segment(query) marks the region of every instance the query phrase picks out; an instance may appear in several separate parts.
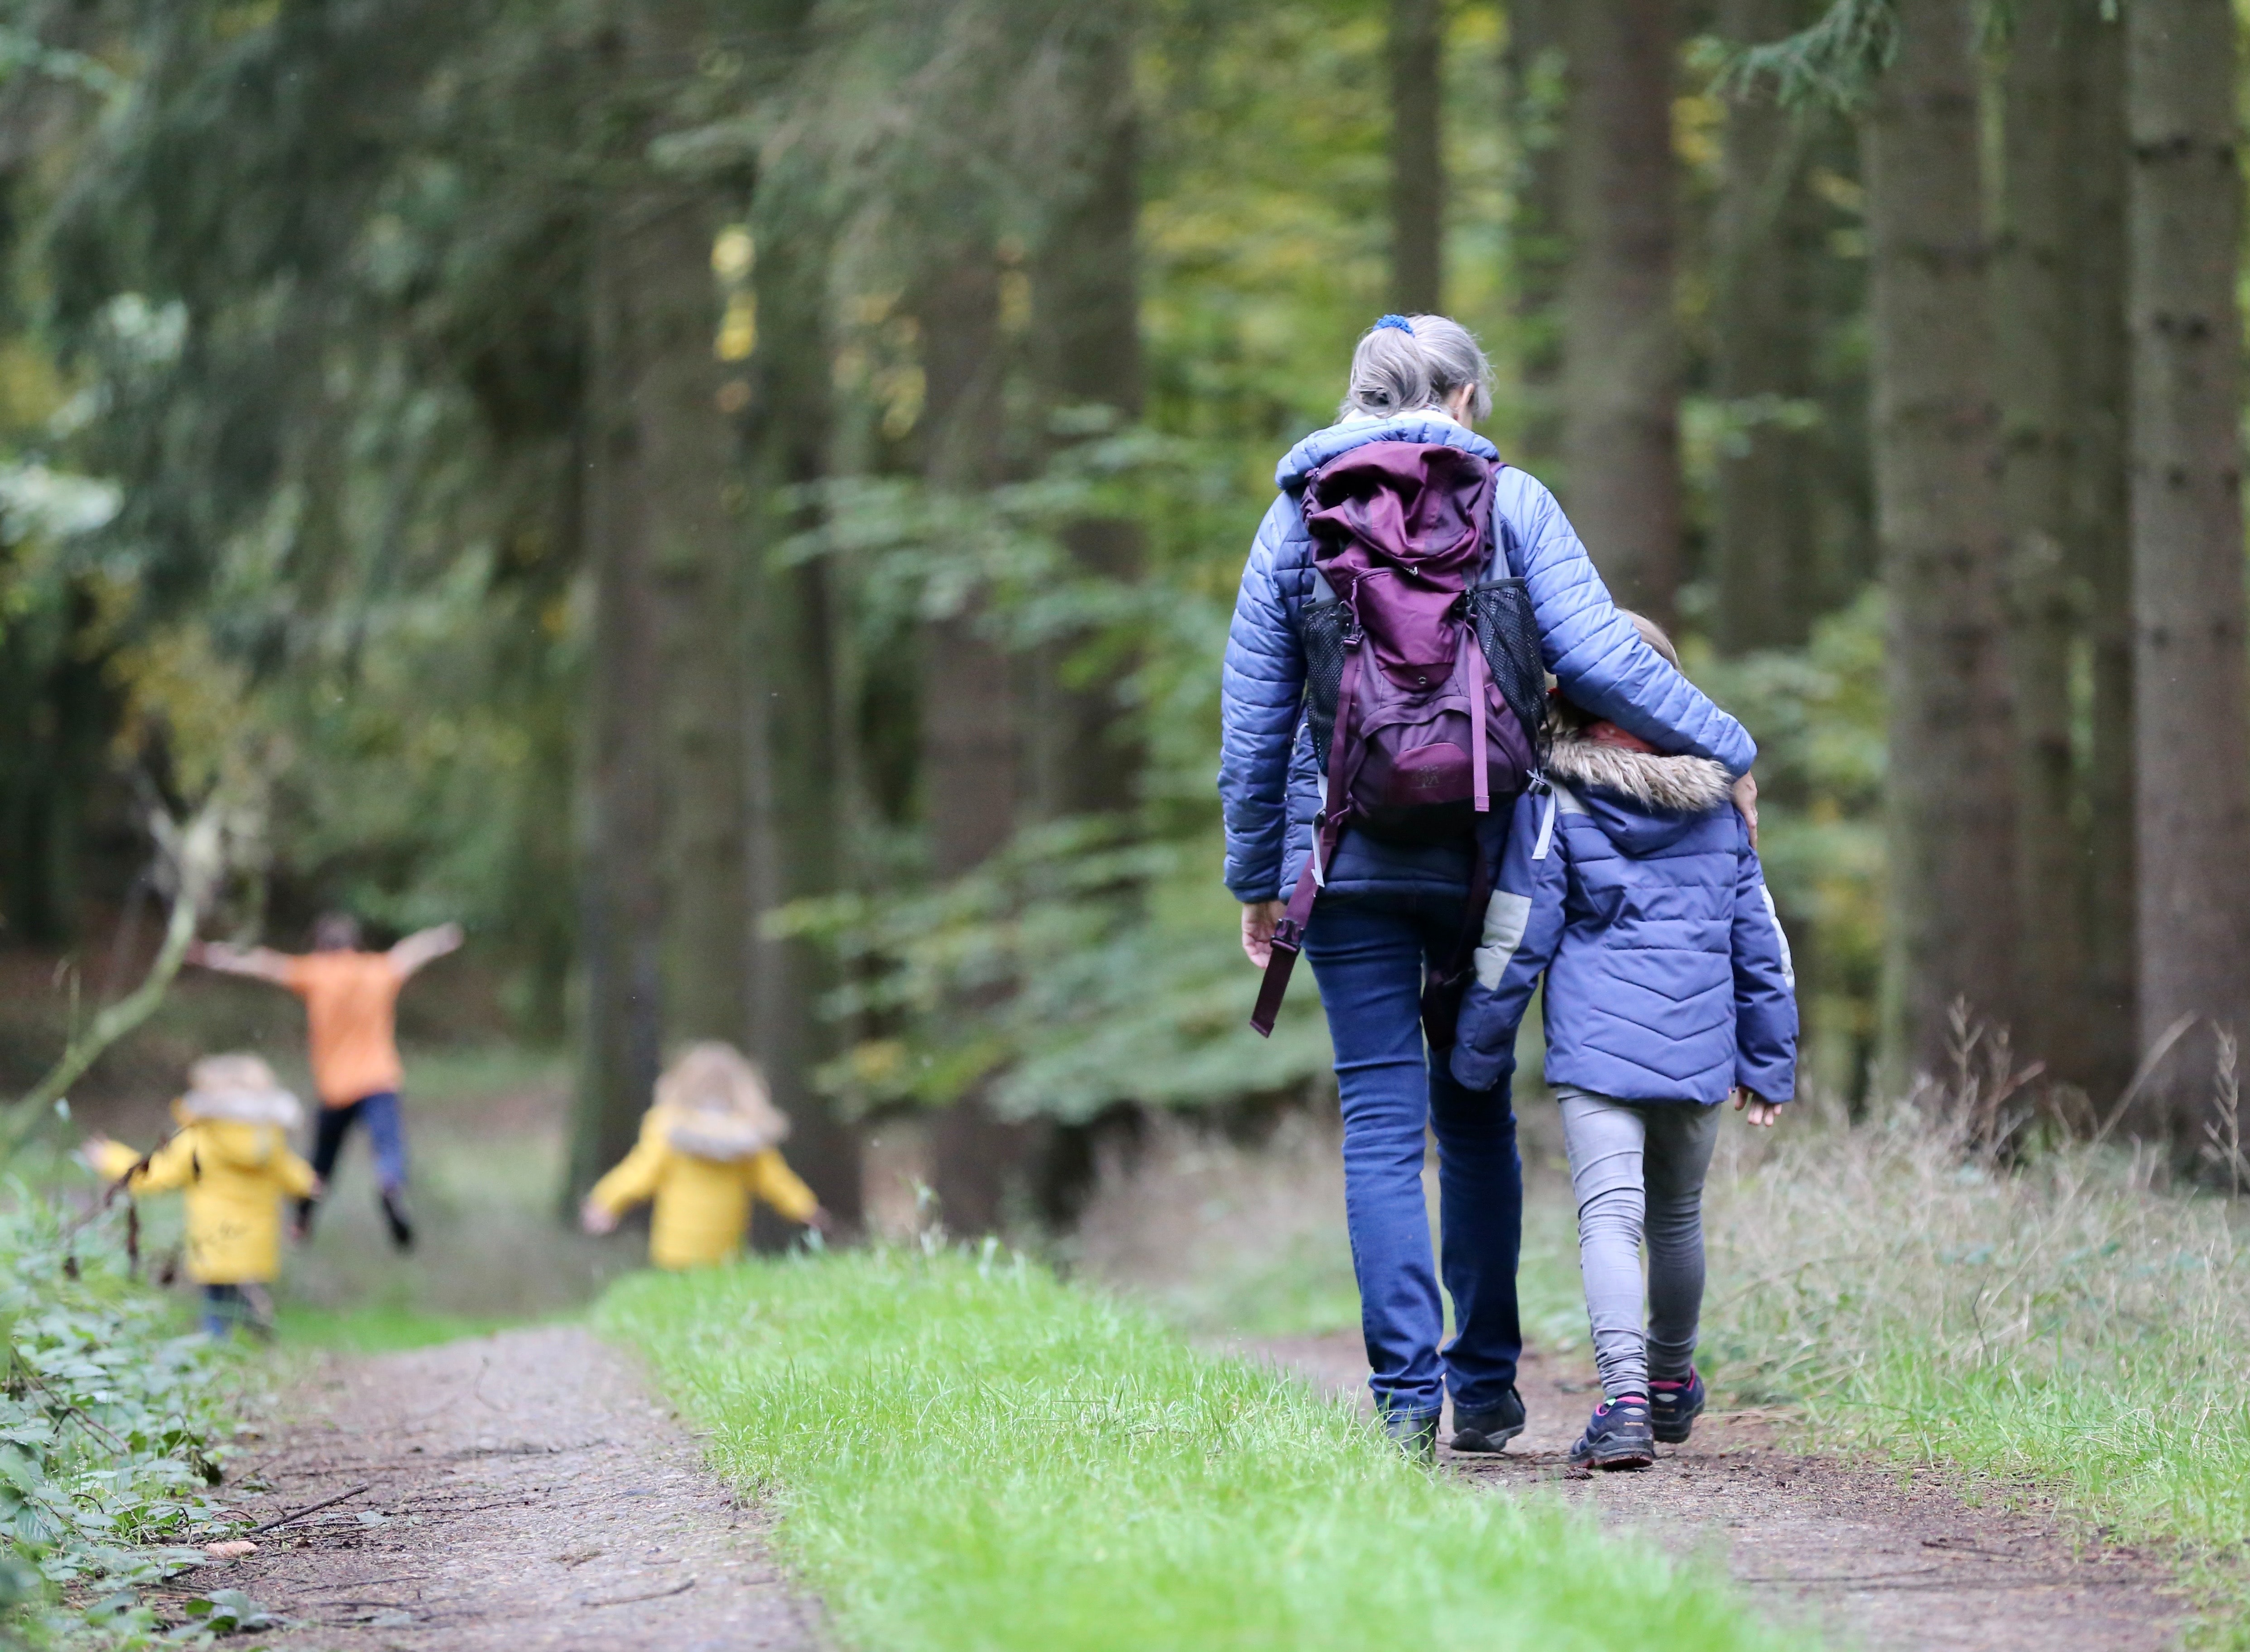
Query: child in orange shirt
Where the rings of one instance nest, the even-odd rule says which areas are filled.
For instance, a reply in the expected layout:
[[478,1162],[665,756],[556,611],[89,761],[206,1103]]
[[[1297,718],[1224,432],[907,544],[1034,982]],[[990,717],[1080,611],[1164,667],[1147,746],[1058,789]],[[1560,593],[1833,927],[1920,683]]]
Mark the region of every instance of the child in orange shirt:
[[[298,995],[307,1004],[311,1064],[321,1105],[316,1125],[313,1168],[323,1184],[330,1178],[347,1134],[355,1122],[365,1125],[375,1153],[382,1208],[396,1247],[409,1250],[415,1236],[404,1201],[407,1167],[399,1092],[404,1073],[395,1039],[395,1008],[399,990],[422,967],[457,949],[464,940],[460,926],[451,923],[410,935],[385,952],[361,951],[359,923],[348,914],[330,913],[316,921],[312,953],[294,956],[263,947],[240,948],[220,943],[196,943],[188,960],[217,971],[278,984]],[[309,1230],[316,1201],[307,1196],[300,1201],[292,1236],[301,1239]]]

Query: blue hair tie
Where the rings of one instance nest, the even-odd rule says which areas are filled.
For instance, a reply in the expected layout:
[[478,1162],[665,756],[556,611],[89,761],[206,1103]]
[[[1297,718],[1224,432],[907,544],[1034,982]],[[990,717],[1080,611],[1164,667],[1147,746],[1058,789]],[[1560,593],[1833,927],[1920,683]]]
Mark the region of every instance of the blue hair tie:
[[1370,331],[1393,328],[1408,334],[1410,337],[1413,335],[1413,330],[1408,318],[1396,313],[1387,313],[1378,318]]

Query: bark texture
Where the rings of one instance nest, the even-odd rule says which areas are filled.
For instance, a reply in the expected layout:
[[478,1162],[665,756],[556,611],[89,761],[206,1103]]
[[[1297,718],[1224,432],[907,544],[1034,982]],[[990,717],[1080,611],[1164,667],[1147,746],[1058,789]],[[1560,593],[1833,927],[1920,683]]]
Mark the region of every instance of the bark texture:
[[1677,423],[1681,356],[1674,306],[1674,198],[1671,122],[1674,35],[1672,0],[1580,0],[1570,11],[1570,110],[1565,160],[1572,253],[1566,303],[1564,471],[1570,517],[1618,601],[1668,625],[1673,622],[1680,574],[1682,502]]
[[1568,108],[1568,0],[1516,0],[1508,8],[1502,67],[1506,120],[1515,151],[1516,175],[1508,242],[1512,304],[1516,320],[1519,411],[1516,456],[1524,465],[1559,485],[1562,441],[1563,299],[1569,261],[1563,136]]
[[2074,534],[2071,553],[2088,604],[2084,635],[2093,689],[2084,785],[2087,1016],[2084,1084],[2104,1104],[2125,1087],[2138,1060],[2136,896],[2131,543],[2129,476],[2129,351],[2126,322],[2127,265],[2123,25],[2089,5],[2071,8],[2072,105],[2066,123],[2074,188],[2072,205],[2076,320],[2072,366]]
[[[1091,409],[1108,410],[1114,424],[1138,420],[1144,400],[1138,306],[1139,125],[1131,79],[1132,33],[1126,13],[1105,10],[1074,17],[1062,41],[1059,107],[1066,124],[1053,219],[1036,260],[1033,275],[1033,320],[1039,397],[1051,421],[1047,441],[1059,446],[1091,431],[1078,423]],[[1050,817],[1125,809],[1136,802],[1140,754],[1131,747],[1120,688],[1130,661],[1087,655],[1090,637],[1067,637],[1042,651],[1032,747],[1036,774],[1031,788],[1038,812]],[[1064,542],[1078,571],[1095,578],[1128,582],[1142,568],[1144,547],[1139,525],[1128,518],[1092,516],[1067,526]]]
[[2020,999],[2014,1047],[2025,1057],[2046,1061],[2051,1076],[2076,1083],[2084,1080],[2087,967],[2073,734],[2072,678],[2079,626],[2078,588],[2069,553],[2074,527],[2074,358],[2081,324],[2075,275],[2074,155],[2068,135],[2073,80],[2071,17],[2079,0],[2019,0],[2005,82],[2005,189],[1993,282],[2003,405],[2004,489],[2011,535],[2008,570],[2010,654],[2016,713],[2017,857]]
[[1444,179],[1442,138],[1444,7],[1441,0],[1391,0],[1388,45],[1390,88],[1393,307],[1407,314],[1442,313]]
[[[1815,408],[1821,224],[1806,178],[1811,145],[1805,119],[1784,110],[1763,92],[1736,100],[1728,110],[1716,238],[1715,376],[1729,431],[1719,458],[1714,554],[1719,600],[1714,619],[1718,643],[1729,652],[1801,644],[1823,602],[1816,487],[1822,466]],[[1746,45],[1784,38],[1801,24],[1805,8],[1796,0],[1722,0],[1718,20],[1722,37]]]
[[1888,599],[1887,668],[1890,726],[1887,1044],[1903,1077],[1944,1067],[1949,1006],[1964,998],[1983,1019],[2011,1021],[2014,963],[2013,747],[2004,604],[2006,538],[2001,509],[1985,286],[1987,255],[1977,173],[1977,94],[1968,0],[1902,0],[1898,56],[1875,87],[1865,136],[1871,265],[1877,528]]
[[2237,301],[2241,207],[2237,144],[2235,23],[2227,0],[2138,0],[2126,10],[2130,151],[2129,211],[2132,436],[2131,513],[2134,547],[2141,1036],[2150,1043],[2180,1016],[2198,1019],[2151,1084],[2141,1122],[2151,1133],[2187,1133],[2211,1092],[2213,1025],[2241,1029],[2250,1006],[2250,730],[2246,730],[2245,605],[2240,486],[2241,341]]

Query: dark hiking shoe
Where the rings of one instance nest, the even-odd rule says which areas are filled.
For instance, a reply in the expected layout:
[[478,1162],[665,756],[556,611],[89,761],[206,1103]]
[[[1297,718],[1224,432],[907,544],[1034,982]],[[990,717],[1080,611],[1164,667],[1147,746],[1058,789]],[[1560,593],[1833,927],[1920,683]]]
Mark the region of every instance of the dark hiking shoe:
[[293,1219],[290,1226],[289,1236],[293,1242],[302,1242],[309,1239],[312,1234],[318,1205],[317,1201],[308,1198],[299,1200],[296,1203]]
[[384,1191],[381,1195],[382,1208],[395,1247],[401,1252],[411,1251],[415,1242],[415,1231],[404,1205],[404,1195],[401,1192]]
[[1456,1407],[1452,1449],[1460,1453],[1494,1453],[1504,1451],[1508,1442],[1523,1432],[1526,1424],[1525,1409],[1519,1394],[1512,1386],[1499,1404],[1479,1411],[1464,1411]]
[[1440,1413],[1387,1412],[1381,1417],[1385,1435],[1410,1460],[1425,1466],[1434,1464]]
[[1628,1394],[1601,1403],[1594,1410],[1584,1435],[1571,1447],[1568,1459],[1573,1468],[1605,1470],[1645,1467],[1654,1463],[1654,1442],[1646,1398],[1637,1394]]
[[1685,1380],[1653,1380],[1651,1384],[1650,1408],[1652,1432],[1656,1442],[1674,1444],[1685,1443],[1690,1437],[1694,1419],[1703,1412],[1708,1394],[1700,1373],[1692,1370]]

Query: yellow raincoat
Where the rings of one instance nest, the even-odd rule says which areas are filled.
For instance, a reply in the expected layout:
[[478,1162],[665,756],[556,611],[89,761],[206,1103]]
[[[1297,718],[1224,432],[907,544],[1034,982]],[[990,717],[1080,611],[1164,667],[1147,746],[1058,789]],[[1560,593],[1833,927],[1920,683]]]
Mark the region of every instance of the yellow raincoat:
[[754,1199],[763,1199],[792,1222],[804,1222],[819,1203],[811,1189],[790,1170],[777,1148],[769,1146],[743,1157],[723,1160],[702,1157],[681,1150],[671,1140],[675,1126],[693,1126],[688,1110],[660,1102],[648,1110],[635,1149],[594,1186],[588,1201],[614,1216],[652,1197],[654,1201],[650,1258],[659,1269],[678,1270],[726,1262],[739,1250]]
[[[136,1194],[185,1188],[186,1242],[184,1263],[190,1278],[200,1284],[270,1283],[280,1272],[280,1200],[309,1197],[316,1181],[311,1167],[290,1149],[286,1133],[279,1125],[191,1117],[182,1101],[173,1105],[180,1127],[128,1185]],[[96,1173],[113,1180],[129,1171],[141,1156],[124,1145],[107,1141],[92,1158]]]

